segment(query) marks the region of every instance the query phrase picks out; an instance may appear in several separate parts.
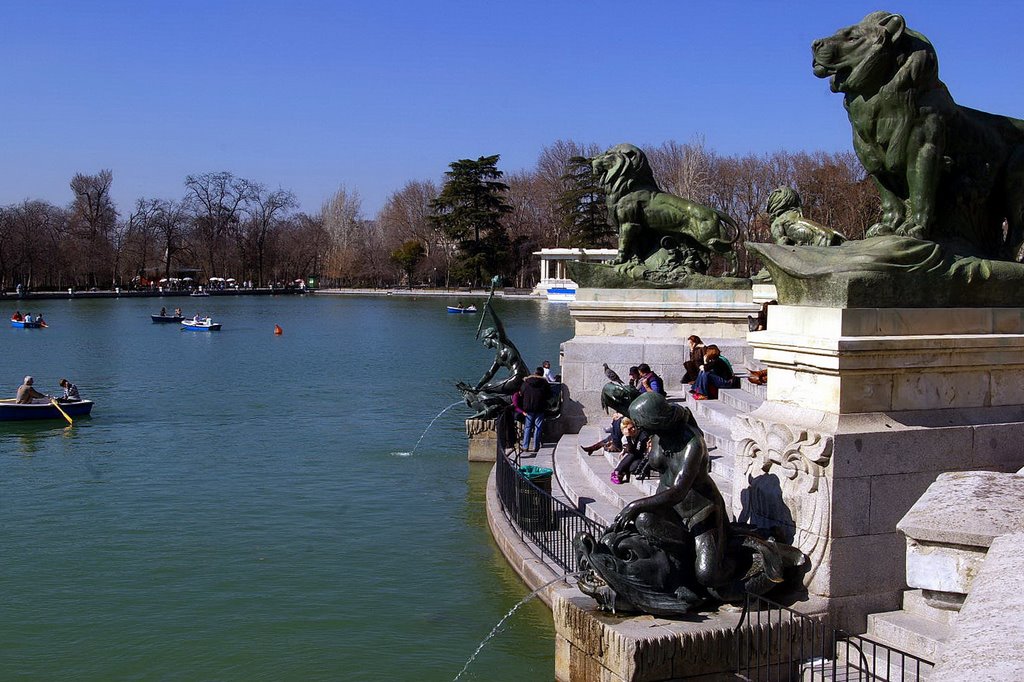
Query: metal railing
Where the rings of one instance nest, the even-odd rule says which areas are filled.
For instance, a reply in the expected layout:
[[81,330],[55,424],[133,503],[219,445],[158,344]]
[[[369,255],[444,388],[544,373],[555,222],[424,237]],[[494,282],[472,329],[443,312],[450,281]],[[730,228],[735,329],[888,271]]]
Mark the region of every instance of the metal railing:
[[763,597],[747,594],[742,615],[734,632],[736,648],[736,676],[749,682],[787,682],[791,680],[807,682],[921,682],[934,666],[931,662],[860,635],[853,635],[832,626],[827,618],[802,614]]
[[522,473],[516,460],[509,456],[510,449],[514,451],[515,435],[515,420],[511,409],[498,416],[496,427],[497,444],[496,483],[498,497],[506,516],[523,539],[528,539],[539,548],[541,562],[557,566],[564,574],[576,571],[576,559],[573,541],[578,532],[585,531],[599,537],[605,529],[600,524],[588,518],[574,507],[552,496],[550,487],[551,479],[547,479],[547,488],[537,485]]

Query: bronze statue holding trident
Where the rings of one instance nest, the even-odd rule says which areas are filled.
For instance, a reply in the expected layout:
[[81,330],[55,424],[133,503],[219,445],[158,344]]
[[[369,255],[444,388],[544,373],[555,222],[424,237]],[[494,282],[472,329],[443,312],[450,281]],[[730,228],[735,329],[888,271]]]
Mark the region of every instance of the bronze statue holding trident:
[[[495,350],[495,357],[493,363],[473,388],[462,381],[455,385],[462,393],[467,405],[478,412],[471,418],[480,419],[493,419],[511,402],[512,396],[519,390],[525,377],[531,373],[516,347],[508,337],[501,321],[491,304],[495,288],[501,279],[496,275],[492,280],[490,293],[482,309],[476,337],[487,347]],[[484,329],[483,324],[489,311],[494,325]],[[494,378],[502,368],[508,369],[508,376],[498,379]]]

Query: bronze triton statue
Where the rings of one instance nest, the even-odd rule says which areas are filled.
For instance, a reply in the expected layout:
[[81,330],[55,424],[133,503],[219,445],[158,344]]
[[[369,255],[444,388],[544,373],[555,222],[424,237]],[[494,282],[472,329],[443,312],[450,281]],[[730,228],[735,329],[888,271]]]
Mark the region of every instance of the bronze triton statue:
[[[477,411],[471,419],[494,419],[511,403],[512,397],[520,388],[525,378],[531,373],[515,345],[508,337],[501,320],[492,306],[495,288],[500,284],[500,277],[496,276],[492,280],[490,293],[482,308],[476,336],[484,346],[495,350],[495,357],[491,365],[474,387],[462,381],[456,383],[456,387],[462,394],[467,405]],[[483,325],[488,313],[494,325],[485,329]],[[496,379],[499,371],[504,368],[508,375]]]
[[[677,616],[699,607],[708,600],[737,601],[746,593],[763,594],[783,581],[789,568],[802,565],[806,558],[795,548],[763,535],[751,525],[730,523],[723,499],[710,475],[708,454],[703,435],[687,408],[670,402],[657,393],[647,392],[633,400],[627,411],[640,428],[652,435],[649,462],[661,475],[656,494],[635,500],[624,507],[609,528],[598,539],[585,532],[575,537],[581,590],[595,599],[602,609],[614,611],[638,611],[661,616]],[[617,406],[624,396],[608,395],[607,402]]]

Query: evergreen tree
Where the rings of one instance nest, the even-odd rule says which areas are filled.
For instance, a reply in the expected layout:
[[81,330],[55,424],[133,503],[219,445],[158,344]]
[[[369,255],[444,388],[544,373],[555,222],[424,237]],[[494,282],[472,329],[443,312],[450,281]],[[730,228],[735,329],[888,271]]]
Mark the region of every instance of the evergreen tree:
[[605,194],[597,184],[588,158],[576,156],[569,159],[564,173],[561,177],[564,189],[558,200],[558,206],[561,217],[563,230],[568,236],[570,248],[597,248],[614,244],[616,230],[608,223]]
[[416,268],[425,256],[425,250],[423,244],[417,240],[407,240],[398,248],[391,253],[391,260],[399,267],[400,267],[405,275],[408,286],[412,288]]
[[508,235],[501,217],[512,210],[503,196],[509,187],[500,181],[503,174],[496,166],[500,155],[491,155],[474,160],[464,159],[451,163],[441,193],[430,205],[433,212],[430,221],[457,243],[460,251],[460,269],[472,274],[473,286],[481,286],[485,272],[488,278],[499,273],[509,255],[510,245]]

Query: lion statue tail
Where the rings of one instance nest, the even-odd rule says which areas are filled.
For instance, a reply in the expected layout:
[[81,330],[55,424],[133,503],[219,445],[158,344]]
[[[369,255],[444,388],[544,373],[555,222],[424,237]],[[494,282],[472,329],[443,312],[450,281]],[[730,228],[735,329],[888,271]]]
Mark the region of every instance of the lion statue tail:
[[732,231],[731,237],[728,236],[725,229],[721,229],[721,237],[711,239],[708,243],[710,247],[717,251],[722,252],[727,251],[739,238],[741,230],[738,224],[727,214],[717,209],[712,209],[718,217],[723,226],[728,226]]

